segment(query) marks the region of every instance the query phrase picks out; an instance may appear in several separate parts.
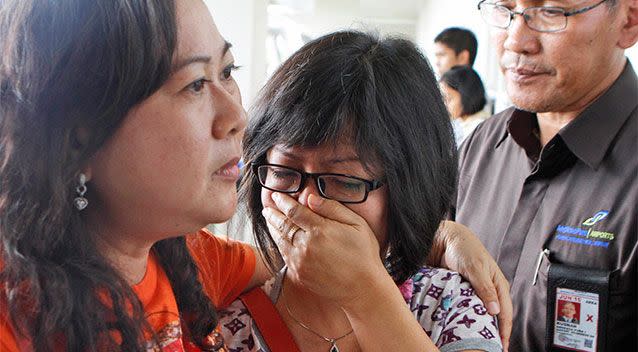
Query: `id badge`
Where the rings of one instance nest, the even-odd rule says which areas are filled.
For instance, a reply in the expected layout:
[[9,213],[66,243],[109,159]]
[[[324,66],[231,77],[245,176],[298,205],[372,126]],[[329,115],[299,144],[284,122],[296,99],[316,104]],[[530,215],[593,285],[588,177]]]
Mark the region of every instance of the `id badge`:
[[596,352],[605,351],[606,346],[607,306],[610,272],[599,270],[580,268],[558,264],[551,264],[548,275],[547,322],[546,347],[547,351],[563,351]]

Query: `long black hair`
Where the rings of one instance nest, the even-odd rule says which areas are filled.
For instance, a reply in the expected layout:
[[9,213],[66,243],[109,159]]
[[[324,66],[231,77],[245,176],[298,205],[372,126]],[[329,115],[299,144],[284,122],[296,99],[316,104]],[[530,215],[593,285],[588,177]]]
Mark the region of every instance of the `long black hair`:
[[[129,110],[156,91],[170,75],[177,34],[175,6],[171,0],[131,1],[127,0],[89,1],[83,0],[2,0],[0,4],[0,168],[0,281],[3,285],[0,299],[19,335],[28,339],[36,351],[48,351],[59,347],[72,351],[120,350],[145,351],[144,334],[153,336],[138,298],[124,279],[97,250],[95,241],[83,215],[72,207],[79,173],[91,157],[116,130]],[[197,278],[198,272],[184,240],[182,236],[155,243],[154,249],[171,282],[180,311],[185,314],[188,330],[195,342],[201,343],[216,324],[215,310]],[[78,137],[80,130],[87,135],[80,141]]]
[[[244,160],[248,163],[264,163],[268,150],[277,144],[292,146],[314,146],[340,142],[344,138],[350,138],[363,164],[370,170],[380,166],[388,188],[388,234],[389,254],[385,259],[386,267],[396,282],[402,282],[417,271],[424,263],[436,231],[451,202],[456,182],[456,150],[451,125],[435,78],[430,65],[413,43],[402,39],[381,39],[369,34],[351,31],[345,31],[326,35],[307,44],[283,63],[263,89],[251,111],[249,123],[244,140]],[[256,240],[273,270],[283,264],[261,214],[262,206],[260,197],[261,189],[254,174],[248,172],[242,182],[241,194],[245,201],[253,223]]]

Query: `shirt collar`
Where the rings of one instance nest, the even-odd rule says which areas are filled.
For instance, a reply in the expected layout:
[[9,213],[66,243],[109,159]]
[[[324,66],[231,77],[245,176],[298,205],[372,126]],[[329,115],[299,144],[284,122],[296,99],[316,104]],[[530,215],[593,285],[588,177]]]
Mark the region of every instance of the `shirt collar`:
[[638,106],[638,79],[632,67],[631,63],[627,60],[624,70],[618,78],[607,91],[581,113],[576,119],[564,127],[559,133],[571,151],[591,168],[596,169],[602,161],[614,139],[631,114]]
[[538,122],[535,115],[537,114],[517,109],[513,109],[509,118],[507,125],[507,130],[502,139],[504,141],[509,134],[513,139],[525,152],[529,158],[535,161],[537,160],[541,150]]

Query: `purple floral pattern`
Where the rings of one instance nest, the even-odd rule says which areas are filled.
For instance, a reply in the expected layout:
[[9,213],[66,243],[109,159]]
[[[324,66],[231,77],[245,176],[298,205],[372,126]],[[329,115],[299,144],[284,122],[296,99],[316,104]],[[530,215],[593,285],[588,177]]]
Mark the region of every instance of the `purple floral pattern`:
[[227,329],[234,335],[240,330],[247,326],[243,322],[237,318],[232,318],[234,319],[229,322],[222,325]]
[[[425,331],[435,344],[443,351],[453,351],[458,349],[453,345],[459,341],[463,341],[465,348],[484,349],[487,342],[489,351],[496,351],[501,349],[496,320],[488,314],[483,302],[476,296],[475,291],[459,274],[444,269],[424,267],[398,287],[410,309]],[[251,352],[262,352],[268,350],[251,318],[241,301],[237,300],[224,311],[220,313],[220,322],[221,330],[227,345],[232,351]],[[272,286],[275,280],[271,280],[262,287],[268,295],[280,288]]]
[[442,269],[436,269],[424,267],[409,280],[414,287],[412,299],[406,300],[415,316],[436,345],[440,348],[461,340],[475,339],[491,341],[496,349],[500,348],[500,339],[495,319],[489,315],[482,301],[478,298],[474,289],[457,273]]
[[467,329],[471,328],[472,324],[476,322],[476,321],[477,320],[469,318],[465,313],[464,317],[456,324],[461,324],[465,325]]

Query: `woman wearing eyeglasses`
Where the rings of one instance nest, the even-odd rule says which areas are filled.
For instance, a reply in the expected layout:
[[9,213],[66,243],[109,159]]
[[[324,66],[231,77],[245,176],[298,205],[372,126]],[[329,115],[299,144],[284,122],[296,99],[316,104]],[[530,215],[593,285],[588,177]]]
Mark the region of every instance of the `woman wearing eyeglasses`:
[[[261,288],[244,296],[222,314],[222,332],[229,347],[251,351],[359,351],[448,351],[471,350],[498,351],[502,350],[496,325],[470,285],[457,273],[425,265],[434,235],[453,198],[456,172],[456,149],[450,123],[433,72],[422,54],[408,41],[397,39],[380,39],[358,32],[338,32],[315,40],[303,47],[282,65],[267,84],[252,111],[252,118],[244,139],[244,158],[252,167],[242,183],[242,194],[247,203],[257,241],[266,260],[278,274]],[[336,269],[319,282],[331,282],[327,285],[308,285],[308,275],[328,266]]]

